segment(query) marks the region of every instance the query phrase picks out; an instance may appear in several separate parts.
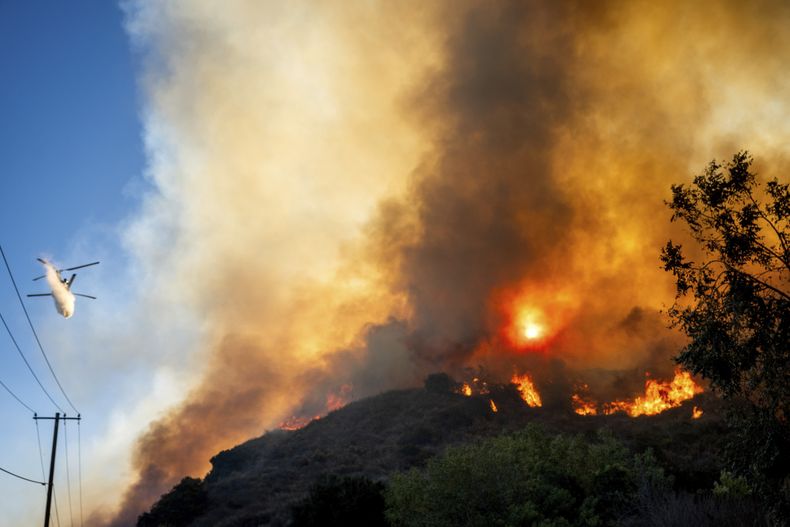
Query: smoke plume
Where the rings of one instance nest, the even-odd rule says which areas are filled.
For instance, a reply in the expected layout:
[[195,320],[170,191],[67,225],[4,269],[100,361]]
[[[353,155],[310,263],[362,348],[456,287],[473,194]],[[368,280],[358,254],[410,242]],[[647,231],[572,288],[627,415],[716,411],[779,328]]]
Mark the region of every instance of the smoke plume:
[[[671,183],[686,181],[709,160],[748,147],[763,161],[766,176],[790,134],[786,103],[790,90],[784,67],[790,58],[789,10],[782,2],[596,2],[500,1],[288,3],[238,0],[221,4],[209,1],[129,3],[127,9],[130,35],[145,57],[146,137],[153,191],[128,231],[128,243],[162,302],[190,306],[207,338],[191,355],[202,371],[189,394],[137,440],[132,462],[137,474],[109,525],[126,525],[184,475],[203,475],[213,454],[299,413],[320,409],[329,394],[351,385],[353,398],[419,383],[428,372],[481,366],[504,378],[515,368],[532,368],[538,382],[565,392],[576,371],[669,372],[681,338],[667,329],[658,309],[672,301],[673,287],[658,266],[658,250],[673,232],[663,203]],[[551,344],[535,354],[515,347],[507,329],[518,309],[538,313],[552,332]],[[638,390],[643,377],[626,373],[609,383],[614,389]]]

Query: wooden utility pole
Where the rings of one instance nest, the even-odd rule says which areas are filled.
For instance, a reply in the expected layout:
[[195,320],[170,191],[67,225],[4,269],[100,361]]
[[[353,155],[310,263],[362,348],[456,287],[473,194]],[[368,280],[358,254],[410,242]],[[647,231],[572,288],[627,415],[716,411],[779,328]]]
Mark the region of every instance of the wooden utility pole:
[[81,416],[73,417],[61,416],[59,412],[56,412],[54,417],[41,417],[34,415],[34,420],[54,420],[54,429],[48,483],[44,527],[49,527],[51,511],[51,505],[53,489],[53,484],[55,465],[57,446],[58,429],[60,420],[66,421],[69,420],[81,421]]

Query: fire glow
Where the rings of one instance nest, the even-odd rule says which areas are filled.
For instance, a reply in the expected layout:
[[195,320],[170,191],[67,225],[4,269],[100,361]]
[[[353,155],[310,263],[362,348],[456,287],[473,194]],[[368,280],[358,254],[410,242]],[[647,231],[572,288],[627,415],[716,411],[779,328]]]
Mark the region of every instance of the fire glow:
[[349,384],[343,384],[337,391],[329,392],[326,397],[323,413],[312,416],[292,416],[280,423],[278,427],[283,430],[292,431],[300,429],[304,427],[311,422],[324,416],[328,413],[340,409],[350,402],[353,389],[353,385]]
[[507,348],[517,351],[547,351],[561,335],[578,308],[578,302],[572,292],[564,289],[556,284],[523,283],[499,290],[492,294],[491,300],[499,341]]
[[539,394],[535,387],[530,375],[526,374],[518,375],[517,374],[512,377],[511,382],[516,385],[521,397],[528,406],[533,407],[539,407],[543,405]]
[[[622,411],[632,417],[637,417],[641,415],[656,415],[666,410],[680,406],[685,401],[691,399],[704,390],[696,384],[689,373],[678,369],[672,381],[663,381],[648,379],[645,383],[645,395],[636,397],[632,400],[617,400],[603,404],[601,409],[603,414],[610,415]],[[594,401],[585,398],[578,394],[573,394],[572,401],[574,411],[580,415],[597,415],[599,411]],[[695,406],[691,415],[695,419],[702,415],[702,411]]]
[[573,394],[571,400],[572,398],[572,405],[574,409],[574,412],[580,415],[597,415],[598,412],[596,403],[593,401],[585,399],[578,394]]
[[542,326],[533,322],[529,322],[525,324],[523,332],[524,337],[528,340],[534,340],[538,338],[542,335],[543,331]]

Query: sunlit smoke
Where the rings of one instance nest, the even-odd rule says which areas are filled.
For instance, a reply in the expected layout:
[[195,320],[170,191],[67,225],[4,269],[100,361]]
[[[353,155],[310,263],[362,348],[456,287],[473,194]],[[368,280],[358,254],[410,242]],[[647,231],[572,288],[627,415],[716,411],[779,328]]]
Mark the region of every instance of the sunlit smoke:
[[329,411],[327,396],[349,384],[355,399],[391,388],[417,386],[427,373],[483,365],[506,381],[514,369],[532,372],[531,384],[545,408],[561,394],[570,408],[571,368],[619,371],[585,379],[598,400],[636,396],[644,387],[640,373],[649,368],[657,378],[672,374],[671,358],[683,341],[658,314],[672,299],[672,283],[658,268],[658,250],[672,233],[664,203],[670,183],[686,181],[709,160],[748,146],[765,174],[788,168],[782,151],[790,138],[786,65],[790,56],[789,12],[784,2],[541,2],[537,1],[361,3],[239,1],[226,3],[130,2],[126,6],[130,34],[144,56],[145,120],[149,178],[154,187],[125,235],[166,326],[173,305],[186,306],[200,323],[206,341],[189,355],[201,373],[181,402],[140,436],[131,460],[136,475],[113,522],[125,526],[183,475],[203,476],[214,453],[293,418],[311,418]]

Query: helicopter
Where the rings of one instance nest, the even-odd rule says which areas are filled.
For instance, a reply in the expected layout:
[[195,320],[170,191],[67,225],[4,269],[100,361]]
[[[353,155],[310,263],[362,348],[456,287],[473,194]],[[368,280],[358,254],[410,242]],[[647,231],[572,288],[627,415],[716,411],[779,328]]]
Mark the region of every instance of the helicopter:
[[41,258],[36,259],[46,268],[46,273],[33,279],[35,281],[46,278],[52,293],[32,294],[28,294],[27,297],[42,297],[49,296],[53,297],[56,310],[60,314],[65,318],[69,318],[74,314],[75,304],[75,296],[78,296],[96,300],[94,296],[76,293],[71,292],[71,287],[76,277],[76,273],[72,274],[68,279],[62,277],[61,273],[65,271],[71,271],[99,264],[99,261],[81,265],[65,269],[56,269],[54,265],[46,260]]

